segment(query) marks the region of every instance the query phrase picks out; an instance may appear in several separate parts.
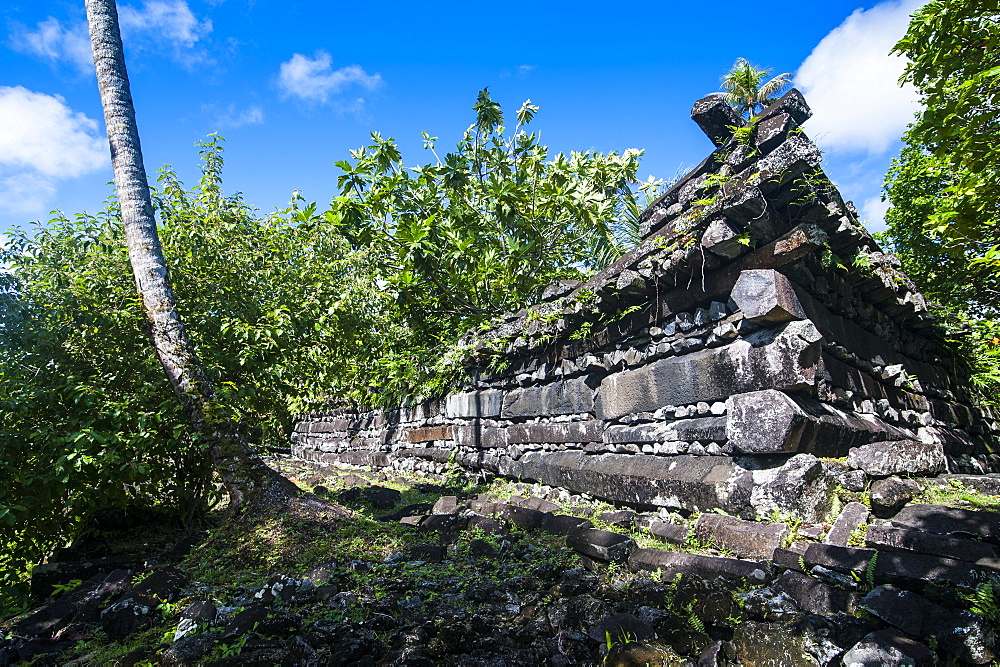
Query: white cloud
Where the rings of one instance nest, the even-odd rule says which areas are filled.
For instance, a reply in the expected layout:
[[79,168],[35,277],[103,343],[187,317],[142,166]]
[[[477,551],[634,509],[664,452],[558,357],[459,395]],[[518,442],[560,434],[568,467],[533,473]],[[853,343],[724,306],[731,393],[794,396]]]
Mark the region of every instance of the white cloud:
[[304,100],[326,102],[330,96],[338,93],[349,86],[356,85],[369,90],[375,89],[383,83],[380,74],[369,75],[359,65],[350,65],[334,70],[330,54],[320,49],[312,59],[296,52],[289,61],[281,63],[279,73],[279,86],[285,96],[295,96]]
[[236,128],[248,125],[264,124],[264,110],[258,105],[253,105],[241,110],[231,104],[221,109],[213,105],[206,105],[202,107],[203,111],[213,116],[213,123],[220,128]]
[[39,212],[54,194],[59,181],[80,176],[106,168],[110,163],[109,153],[97,122],[67,106],[63,98],[35,92],[19,86],[14,87],[0,86],[0,125],[4,130],[0,135],[0,209],[12,212]]
[[[214,28],[210,19],[199,20],[190,9],[186,0],[145,0],[140,8],[123,4],[118,7],[121,32],[128,48],[152,50],[168,50],[176,61],[188,64],[205,61],[205,55],[196,51],[198,43],[204,41]],[[86,21],[78,21],[65,26],[56,18],[48,17],[32,30],[21,24],[13,23],[11,46],[16,50],[53,62],[63,61],[71,64],[85,73],[93,74],[93,63]]]
[[199,21],[193,13],[185,0],[146,0],[141,10],[130,6],[119,7],[121,29],[126,36],[131,32],[141,33],[180,47],[190,48],[210,34],[214,28],[210,19]]
[[862,220],[868,221],[870,226],[877,226],[880,228],[874,231],[879,231],[884,224],[884,218],[885,214],[889,208],[889,201],[883,201],[881,196],[875,196],[865,200],[859,210]]
[[35,31],[19,23],[13,23],[11,45],[14,49],[52,62],[66,61],[85,73],[93,73],[93,62],[91,49],[85,21],[65,27],[53,16],[37,24]]
[[44,212],[56,192],[56,185],[51,179],[32,172],[21,172],[6,176],[0,175],[0,212],[18,215],[32,215]]
[[806,129],[823,150],[883,153],[897,141],[918,108],[916,91],[909,85],[900,89],[897,83],[906,63],[902,57],[887,54],[906,31],[910,14],[927,0],[891,0],[879,4],[868,10],[857,10],[823,39],[801,65],[794,78],[815,113]]

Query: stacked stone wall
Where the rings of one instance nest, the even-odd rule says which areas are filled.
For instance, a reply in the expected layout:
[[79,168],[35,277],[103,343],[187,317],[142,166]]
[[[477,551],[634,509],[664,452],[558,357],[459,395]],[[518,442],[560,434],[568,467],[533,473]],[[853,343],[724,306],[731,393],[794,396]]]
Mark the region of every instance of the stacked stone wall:
[[[538,304],[507,316],[490,331],[466,337],[468,376],[464,385],[441,399],[385,412],[336,411],[305,416],[293,427],[293,454],[309,459],[441,473],[452,465],[559,486],[621,503],[696,511],[718,508],[748,517],[773,508],[806,517],[822,512],[826,486],[841,480],[881,476],[865,452],[896,452],[908,474],[981,473],[999,469],[996,416],[979,407],[969,391],[963,362],[948,349],[922,298],[893,256],[883,253],[820,169],[820,154],[799,128],[811,112],[794,90],[733,136],[743,123],[718,96],[698,101],[691,114],[718,148],[643,213],[644,242],[587,282],[552,285]],[[787,476],[796,477],[796,495],[788,496]]]

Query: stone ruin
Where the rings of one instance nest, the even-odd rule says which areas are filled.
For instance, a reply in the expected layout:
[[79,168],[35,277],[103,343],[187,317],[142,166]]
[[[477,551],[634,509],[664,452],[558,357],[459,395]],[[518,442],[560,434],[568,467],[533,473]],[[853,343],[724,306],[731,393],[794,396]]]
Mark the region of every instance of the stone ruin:
[[537,304],[505,317],[490,330],[465,337],[467,376],[463,387],[439,399],[388,411],[339,410],[305,416],[294,425],[292,454],[311,460],[439,474],[452,465],[565,489],[623,505],[691,513],[715,509],[746,518],[784,514],[815,522],[828,513],[836,484],[860,492],[873,479],[897,475],[983,474],[999,469],[996,416],[978,406],[968,387],[966,366],[948,347],[921,294],[900,269],[899,259],[882,251],[820,168],[821,154],[800,128],[812,113],[800,93],[793,89],[747,124],[716,94],[695,102],[691,115],[716,147],[711,154],[642,213],[643,242],[587,282],[551,284]]

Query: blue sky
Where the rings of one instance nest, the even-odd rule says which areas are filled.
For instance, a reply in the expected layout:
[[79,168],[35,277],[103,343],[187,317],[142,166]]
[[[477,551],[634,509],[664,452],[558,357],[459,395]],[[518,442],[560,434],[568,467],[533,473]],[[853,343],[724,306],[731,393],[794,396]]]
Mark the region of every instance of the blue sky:
[[[170,163],[190,186],[198,176],[195,142],[216,131],[227,138],[225,190],[243,192],[248,202],[266,211],[285,205],[294,189],[323,204],[335,194],[337,161],[365,142],[373,129],[398,140],[409,165],[431,160],[422,147],[421,130],[438,137],[441,148],[452,146],[472,120],[471,104],[485,85],[510,114],[528,97],[542,108],[532,126],[553,151],[645,149],[640,175],[667,179],[699,162],[712,147],[688,117],[695,99],[719,89],[719,79],[738,56],[778,72],[791,72],[816,113],[804,129],[825,152],[827,172],[877,229],[880,225],[882,176],[916,107],[914,92],[895,86],[904,63],[886,54],[921,1],[728,2],[631,4],[543,2],[513,6],[484,3],[337,3],[296,0],[119,0],[126,53],[148,173]],[[111,171],[96,84],[91,69],[83,2],[10,1],[0,8],[0,231],[48,217],[48,210],[95,211],[110,192]]]

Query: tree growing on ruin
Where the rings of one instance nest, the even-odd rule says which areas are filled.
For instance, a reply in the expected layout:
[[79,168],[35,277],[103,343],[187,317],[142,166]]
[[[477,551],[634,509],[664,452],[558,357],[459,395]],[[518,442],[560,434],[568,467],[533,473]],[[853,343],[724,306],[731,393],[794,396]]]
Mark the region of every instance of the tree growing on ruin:
[[757,68],[744,58],[739,57],[721,80],[726,100],[743,118],[749,118],[776,100],[784,89],[791,85],[791,73],[783,73],[763,81],[770,74],[771,70]]

